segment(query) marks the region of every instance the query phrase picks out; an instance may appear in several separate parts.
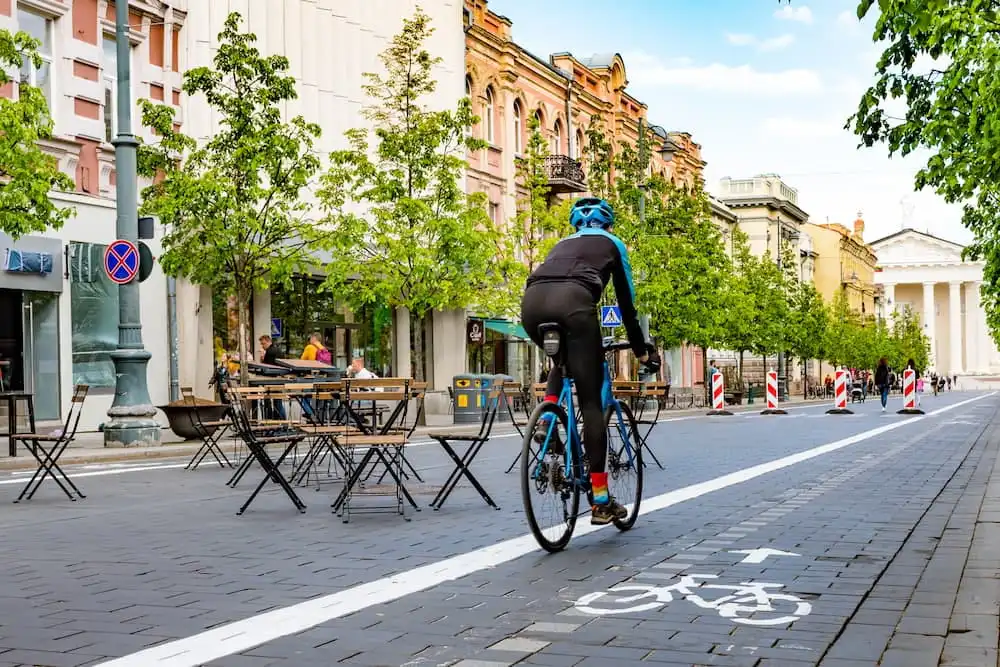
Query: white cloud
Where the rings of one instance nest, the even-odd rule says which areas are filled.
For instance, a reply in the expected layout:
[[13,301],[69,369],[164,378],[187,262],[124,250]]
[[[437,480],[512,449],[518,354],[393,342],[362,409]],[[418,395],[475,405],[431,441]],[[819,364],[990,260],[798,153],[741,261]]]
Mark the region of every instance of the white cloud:
[[779,50],[789,47],[794,41],[794,36],[790,34],[785,34],[780,36],[779,36],[762,41],[758,47],[760,51],[766,52]]
[[811,95],[823,91],[823,83],[817,71],[806,69],[791,69],[775,71],[759,71],[748,65],[733,66],[717,63],[704,66],[673,66],[649,60],[636,60],[629,70],[629,80],[641,85],[650,85],[692,88],[701,90],[735,94],[777,95]]
[[729,43],[736,46],[754,46],[758,51],[765,52],[777,51],[786,48],[792,44],[796,38],[791,34],[786,34],[762,40],[751,34],[741,33],[727,33],[726,38]]
[[740,33],[739,34],[727,33],[727,41],[731,44],[741,46],[753,45],[757,41],[755,36],[750,34]]
[[774,17],[780,20],[786,20],[811,24],[813,21],[813,16],[809,7],[804,5],[796,7],[789,5],[784,5],[774,13]]
[[856,12],[849,10],[844,10],[837,16],[836,21],[837,25],[848,29],[855,30],[859,28],[861,24],[857,17]]
[[792,139],[816,139],[843,136],[847,134],[843,127],[845,119],[833,117],[816,119],[783,116],[766,118],[762,125],[763,131],[771,135]]

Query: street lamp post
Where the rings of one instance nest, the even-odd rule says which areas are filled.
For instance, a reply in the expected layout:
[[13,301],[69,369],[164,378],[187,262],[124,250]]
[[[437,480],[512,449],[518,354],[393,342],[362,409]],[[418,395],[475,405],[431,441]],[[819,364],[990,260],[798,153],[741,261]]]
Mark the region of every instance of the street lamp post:
[[[639,201],[639,217],[643,234],[645,231],[645,205],[646,191],[645,174],[646,144],[645,135],[646,129],[644,120],[641,116],[638,122],[639,138],[639,153],[640,161],[643,165],[643,174],[644,182],[639,185],[640,194]],[[650,341],[650,319],[648,314],[641,314],[640,319],[640,325],[646,338]],[[639,382],[649,382],[657,380],[655,375],[645,372],[640,366],[639,377]],[[657,406],[655,399],[648,396],[644,410],[655,410]]]
[[[147,383],[147,364],[152,355],[145,350],[142,343],[140,309],[140,289],[137,280],[119,286],[119,337],[117,349],[110,355],[115,366],[116,384],[113,402],[107,414],[111,418],[103,427],[105,447],[113,447],[157,444],[160,439],[160,426],[153,418],[157,413],[150,400]],[[116,3],[117,85],[117,108],[118,132],[114,140],[117,178],[116,199],[116,237],[136,243],[138,239],[137,150],[138,142],[131,131],[131,80],[128,2],[121,0]]]

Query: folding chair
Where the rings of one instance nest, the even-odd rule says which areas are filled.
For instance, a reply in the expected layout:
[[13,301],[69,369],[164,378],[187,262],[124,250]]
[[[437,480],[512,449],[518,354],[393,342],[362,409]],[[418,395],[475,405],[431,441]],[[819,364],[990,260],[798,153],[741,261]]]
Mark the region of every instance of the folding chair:
[[[638,391],[630,400],[641,445],[661,470],[665,468],[650,447],[648,439],[652,431],[658,423],[666,391],[666,385],[662,382],[637,383]],[[651,417],[648,413],[647,405],[652,401],[656,404],[655,412]],[[642,465],[646,465],[645,460]]]
[[[185,470],[195,470],[210,453],[222,468],[234,466],[221,448],[220,442],[227,432],[231,431],[232,425],[229,406],[222,420],[204,422],[199,411],[196,407],[192,412],[191,422],[203,443],[185,467]],[[186,404],[197,407],[197,401],[192,387],[181,387],[182,398]],[[226,389],[220,385],[219,389],[225,403],[227,398]]]
[[[410,520],[405,513],[405,502],[409,503],[416,511],[420,509],[406,488],[403,475],[404,449],[408,441],[406,434],[389,432],[392,424],[391,420],[381,432],[363,433],[350,429],[335,437],[340,449],[346,454],[349,473],[344,486],[332,505],[333,512],[341,516],[346,524],[352,512],[351,501],[357,486],[363,483],[362,476],[371,465],[383,464],[394,482],[396,502],[394,510],[406,520]],[[394,420],[406,411],[409,398],[408,386],[410,380],[399,378],[386,379],[359,380],[353,379],[344,381],[344,400],[349,404],[354,401],[376,400],[380,402],[395,402],[398,406],[393,410]],[[367,508],[352,511],[362,513],[383,511],[387,508]],[[356,464],[355,456],[360,451],[365,452]],[[376,394],[375,389],[381,390]]]
[[[257,421],[252,418],[252,409],[266,398],[267,392],[259,387],[231,387],[229,391],[232,398],[230,403],[232,415],[238,408],[246,422],[246,428],[260,438],[265,438],[287,432],[288,428],[283,424],[268,424]],[[242,460],[227,483],[231,488],[235,488],[256,460],[252,453]],[[237,442],[245,446],[250,450],[250,446],[241,427],[236,425],[235,416],[233,422],[237,437]]]
[[[253,395],[248,393],[231,404],[234,424],[239,437],[243,439],[251,455],[246,461],[256,460],[265,473],[264,477],[238,511],[236,515],[242,515],[269,480],[280,486],[300,513],[305,513],[306,507],[283,474],[280,467],[286,458],[305,436],[297,432],[286,432],[280,435],[263,436],[259,434],[259,429],[255,429],[251,423],[247,404]],[[275,444],[283,446],[280,455],[275,459],[270,456],[267,447]],[[245,473],[249,466],[247,464],[241,475]]]
[[[438,442],[455,464],[455,468],[430,504],[435,510],[439,510],[455,488],[463,476],[469,481],[487,504],[497,510],[501,509],[494,501],[472,473],[470,467],[484,445],[488,441],[500,407],[500,402],[503,397],[503,387],[499,385],[491,388],[482,422],[478,431],[439,433],[428,433],[429,437]],[[465,452],[459,457],[451,443],[458,442],[468,443]]]
[[[531,386],[530,390],[525,389],[523,392],[526,397],[524,404],[525,420],[524,427],[526,427],[533,411],[538,403],[542,402],[546,394],[547,388],[547,383],[536,383]],[[519,447],[516,455],[504,473],[509,474],[518,463],[521,456],[521,448]],[[515,424],[515,428],[523,435],[522,428]]]
[[503,394],[502,399],[509,417],[512,425],[523,440],[524,434],[524,429],[527,425],[527,418],[520,419],[516,413],[515,406],[517,401],[524,402],[524,398],[525,394],[524,389],[518,382],[506,381],[501,384]]
[[[328,464],[327,475],[332,478],[332,467],[335,462],[342,468],[346,476],[348,466],[345,455],[337,446],[336,436],[354,428],[336,423],[335,410],[317,410],[306,422],[295,427],[311,440],[309,446],[301,462],[295,469],[290,478],[296,484],[309,484],[311,473],[315,470],[318,491],[322,487],[318,468],[325,460]],[[334,402],[339,399],[342,389],[342,383],[326,383],[315,385],[315,391],[308,396],[317,404]]]
[[15,441],[22,441],[37,461],[38,467],[14,503],[31,499],[47,476],[51,476],[71,501],[77,500],[73,493],[81,499],[86,497],[76,486],[58,464],[58,460],[75,437],[84,402],[89,389],[88,385],[76,385],[65,423],[62,430],[50,435],[31,433],[19,433],[12,436]]
[[[395,421],[382,428],[384,433],[401,433],[406,435],[407,439],[411,438],[417,427],[423,414],[427,387],[429,383],[420,381],[409,381],[409,401],[416,405],[416,410],[411,411],[409,406]],[[404,455],[402,462],[410,472],[403,471],[403,477],[408,480],[411,473],[418,482],[424,483],[419,473]],[[385,469],[376,483],[381,484],[388,473]],[[365,480],[369,479],[374,470],[373,468],[365,478]],[[412,411],[414,415],[412,420],[407,417]]]

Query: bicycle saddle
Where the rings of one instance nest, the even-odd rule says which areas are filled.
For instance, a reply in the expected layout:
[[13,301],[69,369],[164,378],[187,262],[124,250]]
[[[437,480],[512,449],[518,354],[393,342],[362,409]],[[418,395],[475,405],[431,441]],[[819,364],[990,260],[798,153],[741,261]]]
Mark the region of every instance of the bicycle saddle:
[[559,356],[564,332],[561,326],[556,323],[545,323],[538,326],[538,331],[543,343],[542,347],[546,355],[554,359]]

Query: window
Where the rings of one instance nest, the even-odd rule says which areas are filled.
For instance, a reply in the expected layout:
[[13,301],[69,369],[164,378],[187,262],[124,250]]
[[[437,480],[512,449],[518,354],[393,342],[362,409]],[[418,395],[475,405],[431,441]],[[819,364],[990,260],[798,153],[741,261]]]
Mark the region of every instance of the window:
[[26,59],[21,65],[19,83],[34,86],[41,89],[51,109],[52,103],[52,84],[51,80],[53,68],[52,33],[52,20],[19,7],[17,13],[18,29],[29,34],[40,42],[38,53],[43,61],[41,67],[36,68],[33,63]]
[[520,154],[522,151],[522,140],[523,134],[521,105],[516,99],[513,106],[514,132],[514,150],[515,154]]
[[[117,42],[114,35],[105,35],[103,41],[102,73],[104,88],[104,111],[105,139],[109,144],[113,139],[117,131]],[[133,102],[132,114],[134,123],[136,117],[134,102],[134,93],[129,97]],[[134,62],[130,62],[132,74],[132,82],[136,80]],[[130,60],[134,47],[130,46]]]
[[117,285],[108,278],[103,267],[106,245],[70,242],[70,268],[71,337],[72,343],[72,372],[74,384],[86,384],[95,389],[115,387],[116,377],[110,354],[118,345],[118,314],[119,302]]
[[554,127],[551,152],[552,154],[557,155],[562,154],[562,126],[561,122],[557,121]]
[[492,223],[497,224],[499,220],[499,204],[494,202],[489,202],[489,216]]
[[494,99],[491,87],[486,89],[485,99],[486,99],[484,112],[486,125],[486,140],[491,144],[495,144],[494,121]]
[[117,85],[117,46],[115,37],[105,36],[103,42],[103,55],[102,72],[104,87],[104,109],[105,139],[109,143],[114,139],[116,129],[115,124],[117,116],[117,101],[116,97]]
[[579,128],[576,132],[576,141],[573,147],[573,158],[581,158],[584,154],[584,145],[585,141],[584,134]]

